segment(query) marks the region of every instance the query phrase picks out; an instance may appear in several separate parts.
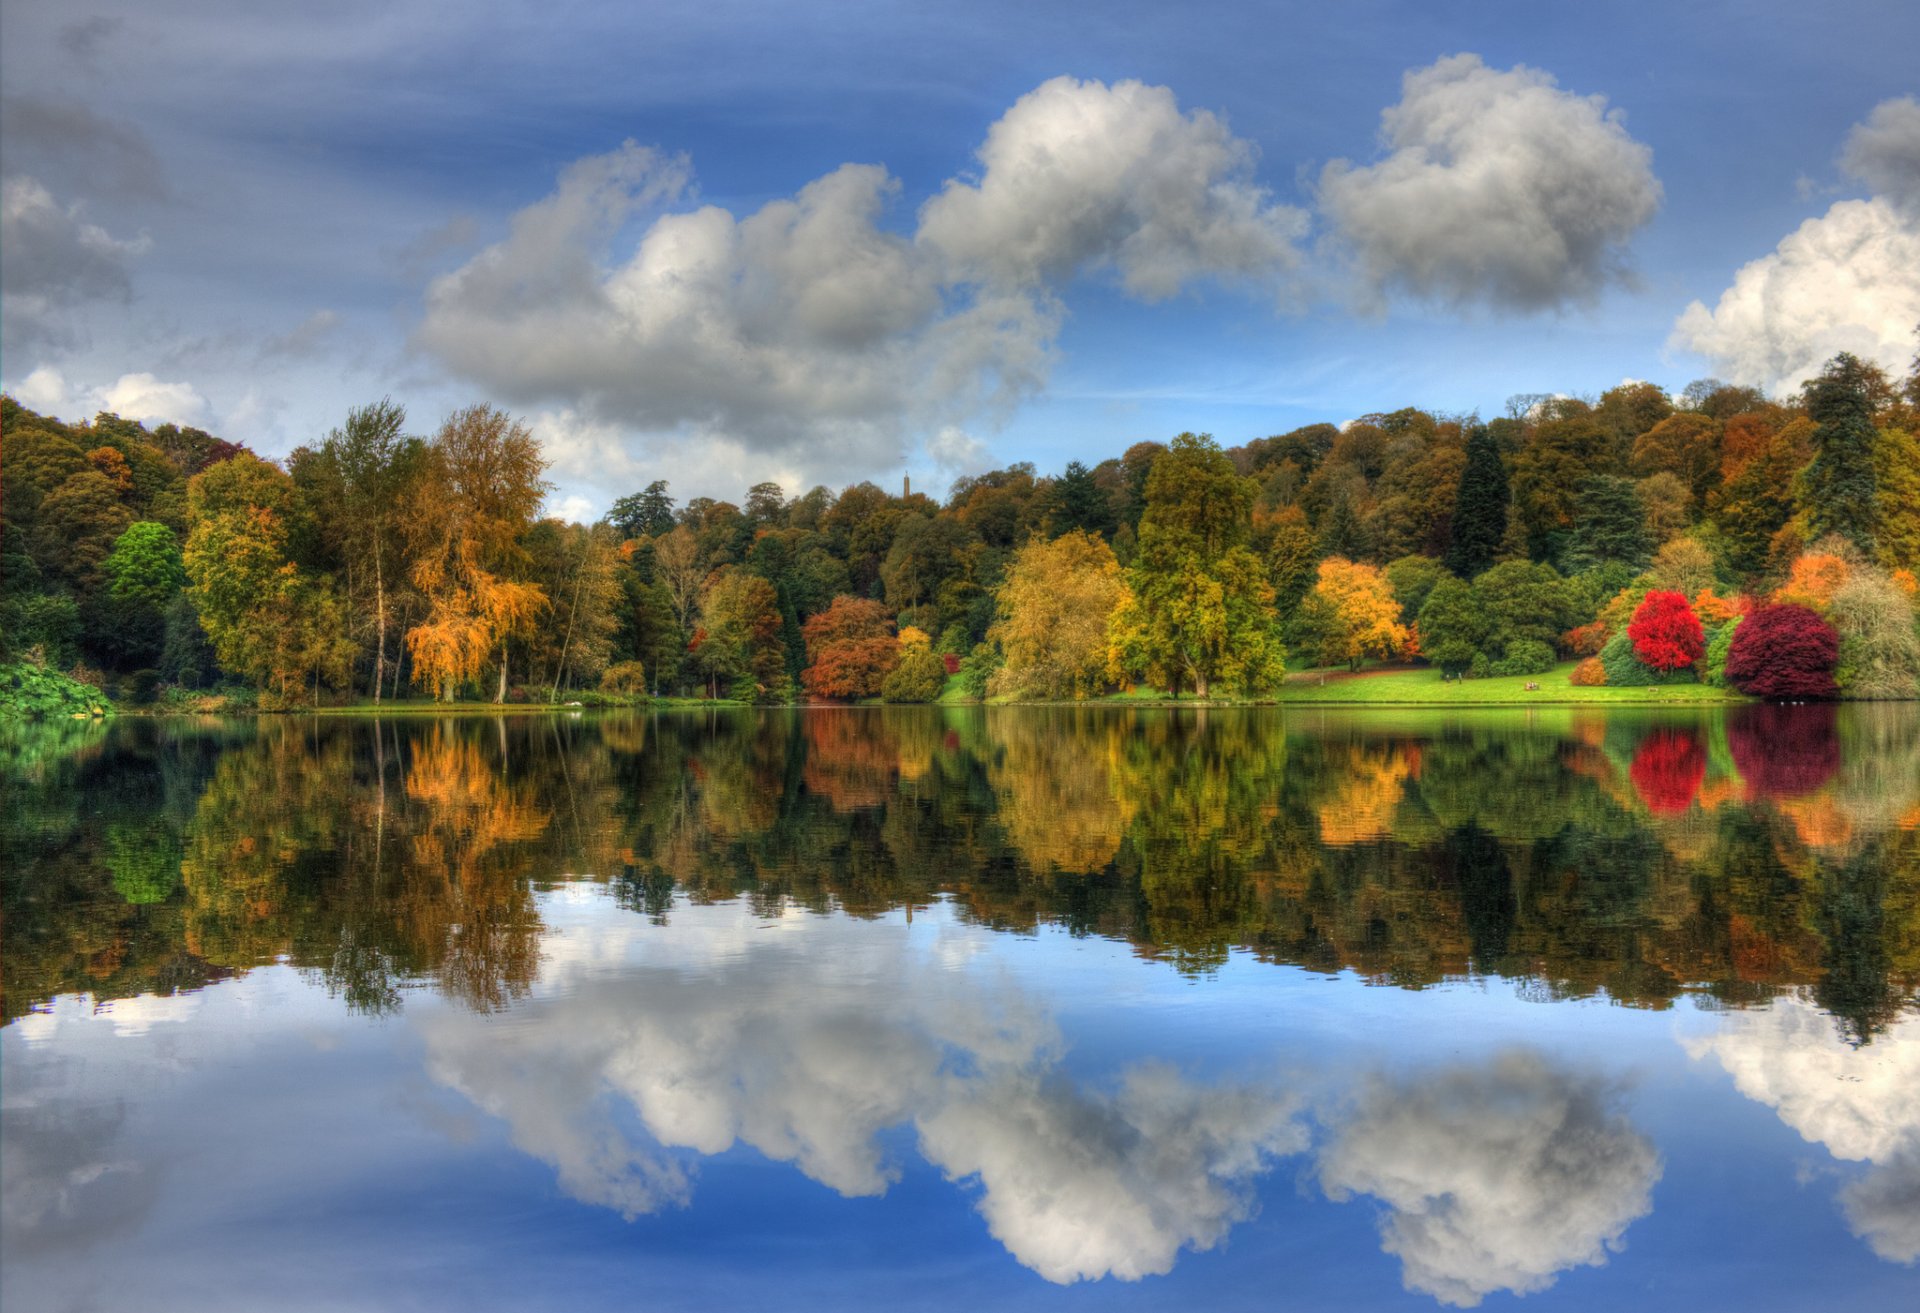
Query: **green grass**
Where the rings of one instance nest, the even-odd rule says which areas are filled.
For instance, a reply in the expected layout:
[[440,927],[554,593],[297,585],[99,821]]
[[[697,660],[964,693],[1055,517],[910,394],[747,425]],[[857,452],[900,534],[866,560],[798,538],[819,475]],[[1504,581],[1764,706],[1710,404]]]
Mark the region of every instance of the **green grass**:
[[[1541,675],[1444,681],[1438,668],[1361,675],[1357,678],[1334,678],[1345,673],[1338,670],[1310,671],[1289,678],[1277,698],[1283,703],[1378,705],[1502,705],[1575,704],[1690,705],[1733,703],[1747,700],[1737,692],[1701,684],[1680,684],[1651,687],[1578,687],[1568,681],[1575,664],[1568,661]],[[1525,688],[1529,682],[1540,685],[1536,691]],[[1322,675],[1329,677],[1325,683],[1315,682]]]

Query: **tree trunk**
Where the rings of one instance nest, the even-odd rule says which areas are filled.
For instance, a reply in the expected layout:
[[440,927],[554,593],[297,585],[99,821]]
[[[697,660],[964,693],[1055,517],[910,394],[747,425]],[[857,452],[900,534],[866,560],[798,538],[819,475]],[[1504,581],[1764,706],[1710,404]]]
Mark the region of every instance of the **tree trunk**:
[[375,557],[376,591],[376,622],[377,634],[375,674],[373,682],[374,701],[376,706],[380,705],[385,662],[386,619],[382,562],[381,554],[376,546]]
[[497,692],[494,700],[495,704],[504,704],[508,685],[508,646],[503,642],[500,663],[500,671]]
[[1209,696],[1209,680],[1204,673],[1196,672],[1194,681],[1196,697],[1203,700]]

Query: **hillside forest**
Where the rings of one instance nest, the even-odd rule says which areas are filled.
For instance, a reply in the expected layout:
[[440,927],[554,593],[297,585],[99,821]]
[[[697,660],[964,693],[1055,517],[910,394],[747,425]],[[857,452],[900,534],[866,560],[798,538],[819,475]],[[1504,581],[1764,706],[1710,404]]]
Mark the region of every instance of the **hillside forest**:
[[1716,683],[1767,698],[1912,698],[1920,689],[1914,603],[1920,559],[1920,361],[1903,381],[1844,353],[1789,398],[1703,379],[1677,395],[1631,381],[1593,398],[1518,395],[1492,420],[1405,408],[1222,447],[1207,435],[1184,434],[1046,475],[1025,463],[956,479],[944,500],[867,483],[797,492],[759,482],[737,504],[698,496],[680,504],[664,480],[629,493],[591,526],[543,516],[547,463],[527,425],[486,404],[458,410],[423,437],[390,399],[349,410],[336,430],[276,461],[192,427],[143,425],[108,414],[68,424],[0,398],[0,660],[9,672],[61,670],[133,704],[286,708],[353,701],[622,702],[663,695],[762,701],[1076,700],[1143,688],[1203,697],[1271,697],[1293,669],[1427,663],[1456,678],[1536,673],[1578,684]]

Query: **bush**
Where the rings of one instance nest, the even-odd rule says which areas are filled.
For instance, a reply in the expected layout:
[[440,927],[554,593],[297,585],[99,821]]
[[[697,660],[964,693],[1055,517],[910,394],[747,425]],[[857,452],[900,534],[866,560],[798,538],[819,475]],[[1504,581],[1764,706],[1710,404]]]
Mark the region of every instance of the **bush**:
[[1725,670],[1727,681],[1745,693],[1769,699],[1831,698],[1838,692],[1835,676],[1839,652],[1838,633],[1813,610],[1790,602],[1758,608],[1738,626],[1728,652]]
[[946,674],[944,662],[922,642],[907,649],[896,666],[884,679],[881,690],[882,699],[889,703],[928,703],[937,700],[945,684]]
[[1579,662],[1569,677],[1570,684],[1581,687],[1594,687],[1603,686],[1607,683],[1605,667],[1597,657],[1589,657]]
[[1831,606],[1832,621],[1841,637],[1836,680],[1851,698],[1895,700],[1913,698],[1920,690],[1920,635],[1916,635],[1911,601],[1899,586],[1877,571],[1860,570],[1835,593]]
[[1519,639],[1508,644],[1504,656],[1490,665],[1490,672],[1496,676],[1514,676],[1539,674],[1549,672],[1556,663],[1555,653],[1548,644],[1534,639]]
[[1468,678],[1487,678],[1493,673],[1492,669],[1493,663],[1484,652],[1476,651],[1472,656],[1467,668],[1466,674]]
[[135,671],[125,679],[128,699],[136,705],[144,706],[153,702],[156,691],[160,683],[159,671],[149,668]]
[[1617,687],[1641,687],[1695,682],[1696,677],[1691,667],[1662,671],[1646,665],[1636,656],[1632,641],[1625,632],[1614,636],[1607,644],[1598,658],[1604,670],[1606,685]]
[[647,692],[643,662],[637,661],[626,661],[610,665],[602,675],[599,684],[600,690],[607,693],[645,696]]
[[963,695],[972,702],[985,700],[989,680],[1002,666],[1002,659],[997,649],[989,644],[981,643],[975,645],[969,654],[962,662],[957,676]]
[[1706,651],[1703,627],[1683,592],[1656,590],[1648,593],[1636,610],[1626,632],[1632,641],[1635,657],[1643,664],[1659,671],[1673,671],[1693,666]]
[[112,710],[112,704],[99,688],[43,667],[23,663],[0,667],[0,715],[35,719],[85,715],[102,715]]

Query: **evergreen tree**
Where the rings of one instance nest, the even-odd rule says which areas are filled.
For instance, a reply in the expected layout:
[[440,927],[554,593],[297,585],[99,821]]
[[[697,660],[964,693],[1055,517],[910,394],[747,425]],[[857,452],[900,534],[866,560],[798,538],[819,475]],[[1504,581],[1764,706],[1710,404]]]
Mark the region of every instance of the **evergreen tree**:
[[1322,555],[1343,557],[1351,560],[1363,559],[1370,553],[1371,541],[1353,503],[1351,495],[1343,490],[1327,509],[1322,525],[1321,544]]
[[1873,552],[1877,486],[1874,458],[1875,438],[1873,391],[1876,383],[1885,386],[1876,369],[1848,353],[1840,353],[1804,388],[1808,414],[1815,424],[1813,458],[1805,474],[1804,502],[1813,538],[1837,532],[1869,554]]
[[663,480],[655,480],[642,492],[620,498],[614,504],[607,518],[624,540],[658,536],[671,531],[675,524],[673,498],[667,494],[668,483]]
[[1620,561],[1638,571],[1651,561],[1655,545],[1649,528],[1646,509],[1632,480],[1599,474],[1584,481],[1580,489],[1573,537],[1566,564],[1571,573],[1612,561]]
[[1470,579],[1491,566],[1498,559],[1500,547],[1507,530],[1510,495],[1507,474],[1495,440],[1487,427],[1477,425],[1468,438],[1466,463],[1460,478],[1452,525],[1452,535],[1445,559],[1446,566],[1462,579]]
[[1111,502],[1087,466],[1076,460],[1069,463],[1052,487],[1049,520],[1049,532],[1056,537],[1076,530],[1107,536],[1116,528]]

